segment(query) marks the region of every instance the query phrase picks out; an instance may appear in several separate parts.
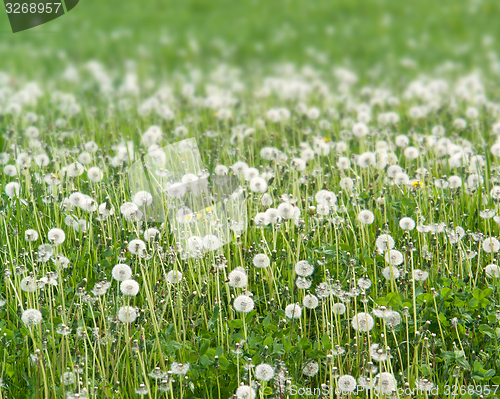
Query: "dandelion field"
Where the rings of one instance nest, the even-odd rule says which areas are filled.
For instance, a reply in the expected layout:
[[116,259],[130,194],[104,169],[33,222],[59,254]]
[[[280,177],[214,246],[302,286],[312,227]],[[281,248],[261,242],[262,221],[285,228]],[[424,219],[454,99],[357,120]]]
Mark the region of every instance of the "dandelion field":
[[192,0],[181,4],[164,2],[169,11],[158,13],[159,4],[123,2],[119,13],[96,2],[82,2],[74,12],[41,28],[7,37],[0,45],[0,262],[0,398],[341,398],[500,398],[500,119],[497,3],[490,1],[401,4],[378,0],[362,7],[354,2],[251,2],[210,4]]

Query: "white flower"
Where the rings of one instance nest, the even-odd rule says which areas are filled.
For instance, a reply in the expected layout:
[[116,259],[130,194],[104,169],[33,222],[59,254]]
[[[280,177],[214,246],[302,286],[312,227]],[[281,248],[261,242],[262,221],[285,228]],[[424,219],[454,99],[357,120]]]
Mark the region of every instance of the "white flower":
[[234,300],[233,305],[236,311],[240,312],[244,312],[247,313],[252,311],[254,307],[254,303],[253,299],[249,296],[245,295],[240,295]]
[[398,312],[394,311],[390,311],[385,315],[384,319],[387,325],[393,327],[397,326],[401,321],[401,316]]
[[286,317],[291,318],[300,318],[302,310],[299,304],[298,303],[292,304],[291,304],[285,307],[285,313]]
[[354,392],[355,389],[357,384],[356,385],[356,380],[353,376],[349,375],[343,375],[338,378],[337,385],[337,387],[344,393],[349,393]]
[[100,169],[99,167],[92,167],[88,169],[87,174],[88,179],[93,182],[97,182],[96,183],[101,181],[103,177],[103,173]]
[[29,276],[27,276],[22,279],[20,283],[20,287],[23,291],[28,292],[35,292],[38,287],[38,283],[35,277]]
[[153,198],[151,194],[149,192],[145,191],[139,191],[133,196],[132,201],[135,204],[139,207],[146,206],[148,206],[152,204]]
[[174,374],[179,375],[183,375],[187,373],[190,367],[190,364],[188,363],[184,363],[172,362],[171,366],[171,370]]
[[137,281],[129,279],[121,282],[120,287],[121,292],[126,296],[135,296],[138,294],[139,290],[139,284]]
[[143,236],[146,241],[149,241],[153,239],[160,238],[161,238],[161,234],[159,230],[155,228],[149,228],[144,232]]
[[20,192],[20,184],[16,182],[11,182],[5,185],[5,193],[11,198],[18,197]]
[[485,252],[490,253],[495,253],[499,251],[500,247],[500,243],[496,238],[492,237],[487,237],[489,238],[484,239],[482,243],[482,247]]
[[394,247],[395,243],[394,239],[390,235],[386,234],[382,234],[376,238],[376,245],[378,249],[382,251],[386,251],[391,249]]
[[25,240],[29,242],[33,242],[38,240],[39,236],[38,232],[36,230],[32,229],[27,229],[25,232]]
[[228,171],[228,168],[224,165],[217,165],[214,169],[214,173],[218,176],[223,176],[227,175]]
[[366,225],[371,224],[374,222],[374,213],[369,210],[362,210],[358,215],[358,219],[361,223]]
[[137,316],[137,310],[133,307],[128,306],[124,306],[119,309],[118,315],[118,319],[123,323],[132,323],[136,320]]
[[304,260],[297,262],[295,266],[295,271],[298,276],[305,277],[312,275],[314,271],[314,266],[310,265],[308,261]]
[[115,208],[111,205],[105,202],[104,202],[100,205],[99,206],[99,216],[104,219],[110,216],[115,214]]
[[492,264],[490,264],[485,267],[485,272],[487,277],[494,278],[492,277],[499,278],[500,276],[500,269],[498,265]]
[[255,177],[250,180],[249,185],[250,190],[254,192],[258,192],[262,193],[267,191],[268,184],[267,183],[265,179],[261,177]]
[[63,230],[58,228],[54,228],[48,231],[48,239],[53,245],[57,245],[62,244],[65,240],[65,234]]
[[173,270],[172,270],[168,272],[166,277],[169,282],[173,284],[179,283],[182,280],[183,276],[181,272]]
[[419,150],[415,147],[409,146],[404,150],[404,154],[406,158],[412,160],[418,158],[419,154]]
[[208,251],[211,251],[216,249],[220,247],[221,245],[220,241],[217,236],[213,235],[209,234],[211,235],[206,235],[203,239],[203,248]]
[[334,206],[337,201],[337,197],[334,193],[327,190],[321,190],[316,193],[315,198],[317,203],[320,204],[324,204],[330,206]]
[[21,321],[28,326],[31,326],[42,323],[42,315],[40,311],[36,309],[26,309],[23,313],[21,317]]
[[366,278],[360,278],[357,283],[359,287],[363,289],[367,289],[371,287],[372,283],[372,282],[370,279]]
[[257,396],[256,395],[255,389],[247,385],[242,385],[237,388],[236,393],[236,398],[239,399],[253,399]]
[[66,170],[67,175],[71,177],[74,177],[79,176],[84,172],[84,168],[83,165],[78,162],[74,162],[68,166]]
[[352,318],[351,323],[352,328],[358,331],[365,332],[367,332],[371,330],[374,326],[374,322],[373,318],[370,314],[362,312],[357,314]]
[[6,176],[13,177],[17,175],[18,173],[17,168],[13,165],[5,165],[3,171]]
[[379,393],[383,395],[387,395],[391,394],[397,388],[397,384],[395,378],[391,373],[387,372],[383,372],[375,375],[375,381],[374,388],[377,388]]
[[428,278],[429,274],[429,273],[420,269],[414,269],[413,272],[413,277],[415,280],[416,281],[424,281]]
[[130,241],[128,246],[128,250],[133,254],[142,256],[146,250],[146,245],[143,240],[137,239],[133,239],[135,240]]
[[385,258],[386,262],[393,266],[397,266],[403,263],[404,258],[401,252],[397,250],[391,250],[387,252],[386,251]]
[[318,306],[319,302],[318,298],[314,295],[313,294],[309,294],[303,297],[303,304],[305,308],[312,309],[316,308]]
[[254,256],[253,261],[253,265],[258,268],[264,268],[269,266],[270,265],[270,261],[269,257],[265,254],[258,254]]
[[259,176],[259,170],[253,167],[250,167],[246,169],[243,174],[245,179],[245,180],[250,181],[254,178]]
[[83,206],[86,199],[86,198],[83,193],[78,192],[74,192],[76,193],[73,193],[68,197],[70,205],[76,207],[81,207]]
[[61,381],[65,386],[74,384],[75,380],[75,376],[73,372],[69,371],[62,374]]
[[290,166],[294,169],[298,171],[302,171],[306,169],[307,164],[306,163],[303,159],[299,158],[293,158],[290,163]]
[[415,227],[415,222],[412,218],[408,217],[403,217],[399,222],[399,226],[404,230],[409,231],[414,229]]
[[389,358],[389,354],[386,349],[381,348],[379,344],[376,343],[371,345],[369,350],[371,358],[375,361],[379,361],[378,362],[387,360]]
[[242,161],[239,161],[234,164],[231,167],[234,173],[238,175],[243,175],[245,171],[249,167],[248,164]]
[[387,280],[391,280],[392,278],[396,279],[399,278],[400,274],[400,271],[395,267],[387,266],[389,267],[384,268],[382,272],[382,274]]
[[255,375],[257,380],[267,381],[271,380],[274,376],[274,370],[272,366],[268,364],[264,363],[257,365],[257,366],[255,370]]
[[238,288],[242,288],[246,286],[248,282],[248,278],[243,268],[241,267],[237,267],[230,273],[228,277],[229,281],[228,284],[232,287]]
[[309,377],[313,377],[318,373],[319,369],[319,364],[315,361],[311,361],[304,366],[302,372],[303,374]]
[[112,272],[112,277],[116,280],[121,282],[124,281],[129,280],[132,276],[132,271],[130,267],[128,265],[124,264],[118,264],[113,267]]

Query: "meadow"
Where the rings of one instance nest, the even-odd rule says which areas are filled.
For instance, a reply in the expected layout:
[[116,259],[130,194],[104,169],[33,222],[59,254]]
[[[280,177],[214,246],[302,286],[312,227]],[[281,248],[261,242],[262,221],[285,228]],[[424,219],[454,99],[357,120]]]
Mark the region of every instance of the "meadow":
[[9,398],[278,398],[500,398],[500,65],[497,18],[500,6],[496,1],[420,1],[406,4],[394,1],[274,1],[99,2],[87,0],[66,15],[46,25],[12,35],[5,15],[0,18],[0,257],[0,398]]

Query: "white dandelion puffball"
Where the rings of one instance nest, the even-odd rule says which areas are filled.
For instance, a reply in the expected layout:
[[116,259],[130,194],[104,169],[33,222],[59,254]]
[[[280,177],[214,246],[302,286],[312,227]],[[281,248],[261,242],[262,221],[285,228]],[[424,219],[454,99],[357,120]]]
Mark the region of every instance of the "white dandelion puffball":
[[211,251],[216,249],[220,247],[221,245],[219,238],[216,236],[211,234],[204,237],[203,238],[203,248],[208,251]]
[[401,229],[408,231],[413,230],[415,227],[415,222],[412,218],[408,217],[403,217],[399,222],[399,227],[400,225]]
[[172,270],[168,272],[166,277],[168,282],[169,281],[172,284],[176,284],[180,282],[181,281],[183,276],[181,272],[179,271]]
[[113,267],[112,272],[112,277],[116,280],[122,282],[128,280],[132,277],[132,271],[130,267],[128,265],[124,264],[118,264]]
[[383,372],[376,375],[374,381],[375,381],[374,386],[377,390],[377,392],[384,395],[388,395],[392,393],[397,387],[397,383],[395,377],[391,373],[387,372]]
[[365,225],[368,225],[373,223],[375,218],[373,212],[369,210],[362,210],[358,215],[358,221]]
[[396,250],[391,250],[386,252],[385,257],[386,262],[390,264],[390,265],[397,266],[403,263],[404,259],[402,254],[400,251]]
[[419,150],[415,147],[409,146],[404,150],[404,154],[407,159],[412,160],[418,158],[419,154]]
[[257,365],[255,371],[255,375],[258,380],[267,381],[271,380],[274,376],[274,370],[272,366],[268,364],[265,363]]
[[428,278],[429,274],[429,273],[420,269],[414,269],[413,272],[413,277],[415,280],[416,281],[424,281]]
[[140,287],[138,282],[134,280],[129,279],[121,282],[120,287],[121,292],[126,296],[135,296],[138,294],[139,290]]
[[65,234],[63,230],[58,228],[54,228],[48,231],[48,239],[53,245],[57,245],[62,244],[65,240]]
[[171,370],[174,374],[179,375],[183,375],[187,373],[190,367],[190,364],[188,363],[184,363],[172,362],[171,366]]
[[308,289],[311,287],[312,283],[311,281],[303,277],[298,277],[296,281],[296,285],[298,289]]
[[227,175],[228,171],[228,168],[224,165],[217,165],[214,169],[214,173],[218,176],[223,176]]
[[302,372],[303,374],[309,377],[313,377],[318,373],[319,369],[319,364],[315,361],[311,361],[304,366]]
[[21,280],[20,285],[21,290],[25,291],[26,292],[32,292],[36,291],[38,287],[38,283],[35,277],[30,276],[26,276]]
[[235,163],[231,166],[232,170],[236,175],[243,175],[245,171],[245,170],[249,168],[248,164],[242,161],[239,161]]
[[303,306],[308,309],[312,309],[316,308],[319,304],[319,302],[318,298],[314,295],[313,294],[309,294],[303,297]]
[[242,312],[247,313],[252,311],[254,307],[254,303],[253,299],[249,296],[245,295],[240,295],[234,300],[233,305],[235,310],[239,312]]
[[145,242],[139,239],[135,239],[131,241],[130,240],[128,247],[128,249],[132,254],[137,255],[142,255],[146,249],[146,245]]
[[228,275],[228,279],[229,279],[228,285],[235,288],[242,288],[246,286],[248,282],[248,278],[246,274],[244,269],[241,267],[237,267]]
[[484,239],[482,243],[482,247],[485,252],[490,253],[495,253],[499,251],[500,247],[500,243],[496,238],[492,237],[487,237],[489,238]]
[[299,304],[295,303],[296,304],[291,304],[287,306],[286,305],[285,312],[286,317],[290,318],[291,319],[300,318],[302,311],[301,307]]
[[490,264],[485,267],[485,272],[487,277],[492,278],[499,278],[500,276],[500,267],[497,265],[493,264]]
[[267,191],[268,186],[267,182],[264,178],[260,177],[255,177],[251,179],[249,183],[249,187],[251,191],[259,193],[263,193]]
[[376,240],[376,245],[378,249],[384,252],[393,248],[395,244],[393,237],[387,234],[383,234],[379,236],[378,236]]
[[297,262],[295,266],[295,271],[298,276],[305,277],[312,275],[314,271],[314,266],[310,265],[308,261],[304,260]]
[[33,242],[38,240],[39,236],[38,232],[36,230],[32,229],[27,229],[25,232],[25,240],[29,242]]
[[346,311],[346,306],[342,303],[338,302],[340,303],[334,303],[332,306],[332,312],[335,314],[339,315],[343,315]]
[[88,179],[92,182],[94,182],[96,183],[101,181],[103,177],[103,173],[100,169],[99,167],[92,167],[88,169],[87,174]]
[[68,166],[66,170],[67,175],[71,177],[74,177],[79,176],[84,172],[84,168],[83,165],[78,162],[74,162]]
[[270,265],[270,261],[269,257],[265,254],[258,254],[254,256],[253,261],[253,265],[257,268],[265,268],[269,266]]
[[119,309],[118,315],[118,319],[123,323],[132,323],[136,320],[137,316],[137,310],[133,307],[128,306],[124,306]]
[[5,193],[11,198],[18,197],[20,192],[20,184],[16,182],[11,182],[5,185]]
[[26,309],[23,313],[21,317],[22,322],[28,326],[31,326],[42,323],[42,315],[40,311],[36,309]]
[[155,228],[150,228],[146,230],[145,229],[143,236],[146,241],[155,240],[153,239],[161,238],[161,234],[159,230]]
[[255,389],[247,385],[242,385],[237,388],[236,393],[236,398],[239,399],[255,399],[256,395]]
[[382,270],[382,275],[383,275],[385,279],[390,280],[394,278],[395,279],[399,278],[400,276],[400,272],[398,268],[390,266],[387,267]]
[[61,381],[65,386],[74,384],[75,382],[75,376],[73,372],[69,371],[62,374]]
[[330,206],[333,206],[337,201],[337,197],[334,193],[327,190],[321,190],[316,193],[315,197],[316,201],[318,204],[322,204]]
[[139,191],[133,196],[132,201],[135,204],[140,207],[144,206],[148,206],[152,204],[153,200],[152,196],[149,192],[145,191]]
[[337,387],[344,393],[349,393],[354,392],[355,388],[356,390],[356,384],[357,386],[356,380],[353,376],[349,375],[343,375],[338,378],[337,383]]
[[385,321],[388,326],[394,327],[400,324],[401,322],[401,316],[398,312],[394,311],[389,311],[387,315],[384,318]]
[[367,332],[371,330],[374,326],[374,322],[373,318],[370,314],[362,312],[357,314],[352,318],[351,323],[352,328],[358,331],[365,332]]

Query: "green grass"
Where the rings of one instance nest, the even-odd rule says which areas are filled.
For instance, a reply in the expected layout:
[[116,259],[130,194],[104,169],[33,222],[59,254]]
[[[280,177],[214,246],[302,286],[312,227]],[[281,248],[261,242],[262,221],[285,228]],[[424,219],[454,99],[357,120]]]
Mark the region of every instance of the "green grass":
[[[0,98],[0,164],[6,152],[19,175],[11,176],[0,166],[0,300],[0,398],[125,398],[138,397],[137,389],[148,398],[230,398],[241,385],[252,385],[258,398],[304,397],[323,386],[324,397],[335,398],[340,376],[369,377],[378,384],[378,373],[392,373],[399,388],[415,389],[430,380],[435,391],[418,393],[417,398],[442,397],[498,397],[493,391],[500,385],[500,309],[498,277],[488,277],[489,264],[498,264],[499,252],[485,253],[483,241],[500,235],[498,223],[483,212],[488,209],[498,215],[499,203],[491,193],[500,180],[496,149],[498,113],[498,2],[294,1],[263,1],[101,2],[85,0],[67,15],[48,24],[12,35],[5,13],[0,18]],[[188,138],[195,138],[205,167],[212,173],[218,164],[230,167],[240,160],[266,175],[272,205],[262,203],[263,195],[241,176],[236,178],[245,192],[246,230],[232,233],[232,242],[195,259],[176,249],[182,227],[174,219],[147,221],[126,218],[120,206],[133,200],[128,170],[150,150],[141,138],[153,124],[163,132],[154,143],[161,147]],[[284,202],[288,194],[300,216],[259,227],[259,214]],[[382,234],[390,234],[403,258],[397,277],[383,270],[390,265],[375,242]],[[117,263],[129,265],[140,288],[137,296],[126,297],[111,272]],[[313,310],[303,308],[299,318],[288,318],[285,309],[326,285],[332,289]],[[63,206],[65,199],[79,192],[116,211],[104,219],[97,210]],[[39,259],[52,228],[62,228],[66,236],[47,263]],[[173,110],[173,119],[139,112],[152,97]],[[314,266],[310,288],[301,288],[295,265],[304,259]],[[360,109],[369,109],[369,134],[359,138],[351,136]],[[375,322],[369,334],[352,327],[353,317],[361,312],[371,313]],[[316,193],[327,189],[337,195],[336,205],[323,215]],[[91,159],[80,176],[70,176],[65,172],[87,150]],[[238,312],[235,297],[250,292],[256,308],[247,313]],[[350,398],[409,397],[402,391],[378,396],[374,390],[343,395]],[[228,275],[241,266],[248,279],[246,288],[233,287]],[[356,156],[382,150],[375,157],[388,163],[361,167]],[[120,307],[135,306],[139,315],[131,324],[118,320]],[[42,322],[30,327],[21,320],[25,309],[39,309]],[[134,239],[146,240],[148,257],[137,256],[128,245]],[[396,325],[375,315],[384,305],[402,318]],[[271,364],[276,378],[264,382],[254,366]],[[410,183],[395,185],[390,166],[398,164]],[[420,153],[414,160],[398,142],[403,134]],[[439,187],[434,181],[459,176],[463,182],[454,188]],[[269,112],[274,108],[288,108],[291,118],[276,122]],[[346,85],[337,68],[345,68],[356,74],[359,81]],[[363,226],[357,219],[362,209],[374,212],[374,222]],[[378,360],[370,345],[389,347],[390,358]],[[255,268],[253,258],[264,253],[271,259],[268,268]],[[275,146],[285,158],[267,159],[260,150]],[[403,217],[413,218],[418,228],[406,232],[398,225]],[[88,168],[98,166],[104,175],[100,182],[90,181]],[[390,111],[399,114],[398,122],[382,123],[377,117]],[[30,293],[21,281],[31,274],[40,284]],[[148,242],[143,235],[147,228],[158,228],[162,236]],[[408,89],[416,79],[426,95],[409,95]],[[430,110],[424,118],[413,118],[414,107],[424,105]],[[320,110],[318,119],[298,112],[304,106]],[[429,273],[425,282],[411,279],[415,268]],[[306,147],[328,146],[329,153],[313,152],[309,159]],[[40,237],[32,243],[24,238],[27,229],[35,229]],[[73,66],[79,78],[73,81],[64,78],[68,66]],[[182,271],[181,283],[168,282],[171,271]],[[468,180],[476,173],[484,179],[475,189]],[[34,158],[45,153],[50,163],[38,166]],[[105,280],[111,284],[103,296],[95,291]],[[308,161],[303,171],[296,170],[295,157]],[[46,282],[48,272],[58,273],[55,285]],[[187,373],[179,373],[175,362],[190,365]],[[306,95],[293,95],[294,84],[306,89]],[[468,127],[457,129],[455,118],[465,118]],[[458,225],[465,231],[458,241],[452,233]],[[353,189],[341,188],[346,177],[353,179]],[[370,288],[358,288],[362,277],[371,280]],[[85,228],[73,228],[68,218],[80,220]],[[465,153],[462,163],[454,165],[456,151]],[[91,139],[99,147],[95,152],[84,149]],[[23,169],[22,152],[34,159]],[[68,268],[55,261],[59,255],[68,258]],[[17,115],[8,110],[27,99]],[[340,302],[346,306],[344,315],[333,312]],[[318,373],[308,373],[308,364],[318,363]],[[164,195],[156,207],[174,203]],[[339,168],[343,157],[350,159],[349,168]],[[176,135],[178,126],[187,127],[187,135]],[[32,126],[39,130],[39,137],[28,137]],[[13,195],[12,183],[19,183],[19,195]],[[51,176],[59,182],[51,187],[45,179]],[[478,110],[477,118],[468,114],[472,106]],[[439,94],[432,87],[447,84]],[[122,87],[135,79],[129,92]],[[422,224],[439,231],[423,231]],[[417,173],[425,166],[428,176]]]

